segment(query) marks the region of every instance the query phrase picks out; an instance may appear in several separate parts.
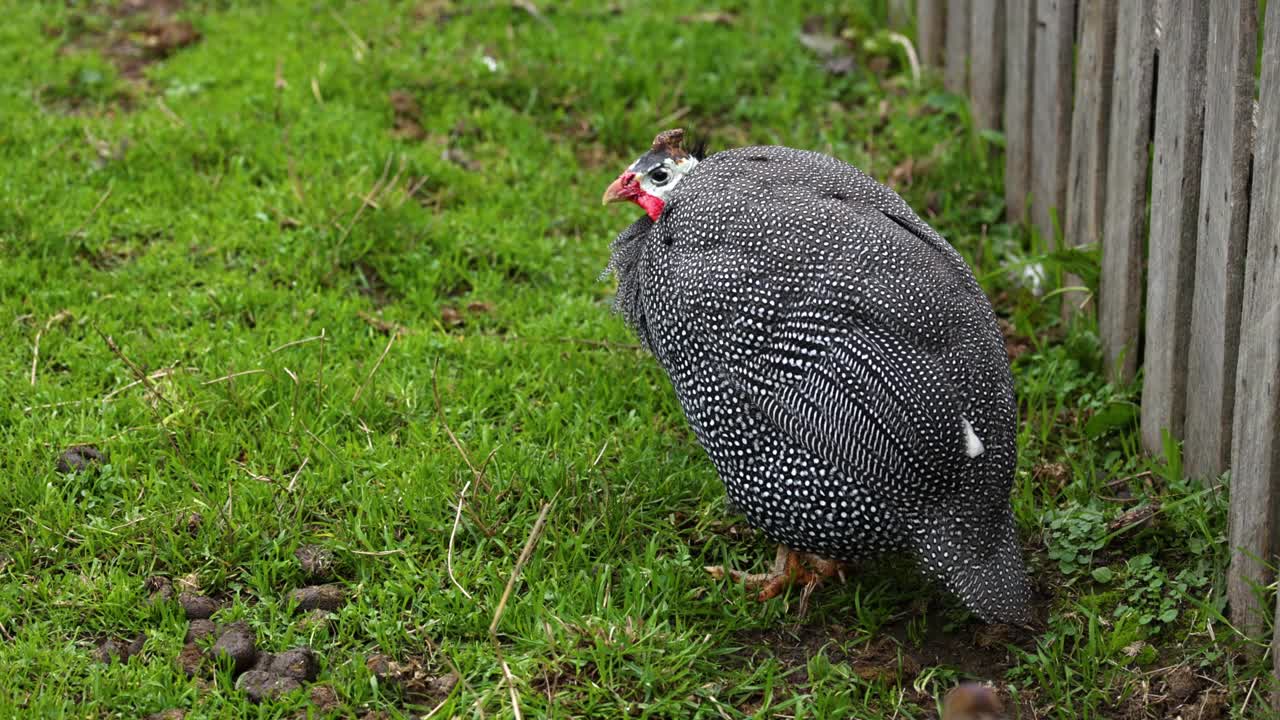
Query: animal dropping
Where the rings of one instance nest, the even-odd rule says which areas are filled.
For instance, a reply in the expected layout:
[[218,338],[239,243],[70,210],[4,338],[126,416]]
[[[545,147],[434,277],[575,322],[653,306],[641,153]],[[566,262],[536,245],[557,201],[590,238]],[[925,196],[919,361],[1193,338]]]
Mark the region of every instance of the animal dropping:
[[[694,433],[717,469],[730,499],[752,524],[792,553],[846,562],[888,552],[907,552],[979,617],[990,622],[1028,623],[1029,589],[1009,505],[1016,451],[1016,408],[1009,362],[991,304],[961,256],[893,191],[850,165],[823,154],[781,147],[748,147],[705,156],[683,149],[683,130],[667,130],[606,190],[603,201],[636,203],[645,213],[614,240],[608,270],[618,278],[614,306],[667,372]],[[781,554],[773,572],[752,577],[772,593],[785,581],[815,582],[821,578]]]

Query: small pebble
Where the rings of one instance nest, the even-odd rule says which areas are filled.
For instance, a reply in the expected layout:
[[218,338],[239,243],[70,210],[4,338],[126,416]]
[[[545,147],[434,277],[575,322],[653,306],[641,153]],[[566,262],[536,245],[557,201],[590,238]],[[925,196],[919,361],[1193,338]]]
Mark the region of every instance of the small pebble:
[[380,682],[403,693],[405,699],[415,702],[435,702],[449,694],[458,681],[458,676],[452,673],[437,676],[428,673],[419,659],[409,658],[404,662],[398,662],[381,653],[376,653],[366,657],[366,667]]
[[121,657],[122,649],[114,640],[108,638],[100,643],[95,652],[95,659],[99,662],[106,664],[110,664],[114,661],[124,661]]
[[366,666],[370,673],[383,682],[389,681],[394,681],[403,674],[404,670],[398,663],[386,655],[378,652],[367,657],[366,662]]
[[108,665],[114,661],[122,663],[126,663],[132,656],[140,654],[145,644],[145,634],[139,634],[127,643],[108,638],[101,642],[95,651],[95,659]]
[[259,652],[252,666],[248,671],[258,671],[272,673],[271,665],[275,658],[275,654],[268,652]]
[[297,624],[299,629],[305,632],[318,632],[327,630],[330,621],[331,613],[320,609],[315,609],[308,612],[297,620]]
[[79,473],[96,463],[102,463],[106,461],[105,456],[95,447],[88,445],[77,445],[64,450],[59,457],[56,464],[56,470],[60,473]]
[[309,698],[311,703],[316,706],[320,711],[325,712],[336,709],[340,704],[336,691],[328,685],[320,684],[311,687],[309,691]]
[[246,622],[238,621],[227,625],[209,652],[213,658],[230,658],[233,665],[233,673],[240,673],[252,667],[256,658],[255,635]]
[[440,698],[448,695],[456,685],[459,680],[459,676],[451,672],[447,674],[427,678],[424,684],[424,688],[429,697]]
[[204,652],[193,642],[190,642],[184,646],[177,659],[178,665],[188,677],[192,677],[198,674],[205,658]]
[[333,584],[312,586],[297,589],[291,592],[290,599],[297,603],[296,612],[304,612],[317,609],[332,611],[339,608],[345,601],[345,593],[342,587]]
[[144,586],[149,595],[147,602],[147,606],[156,606],[167,602],[173,599],[174,595],[174,589],[168,579],[161,576],[152,576],[147,579]]
[[302,545],[294,553],[302,570],[309,579],[321,581],[329,579],[333,574],[335,559],[331,550],[315,545]]
[[1181,704],[1186,702],[1199,693],[1202,683],[1189,666],[1181,665],[1174,668],[1165,675],[1166,686],[1169,698],[1176,703]]
[[184,592],[179,595],[179,603],[183,607],[187,620],[208,619],[217,609],[217,605],[210,597]]
[[250,701],[258,703],[266,699],[272,699],[301,688],[301,683],[294,678],[257,670],[250,670],[239,677],[236,683],[236,687],[244,692]]
[[215,623],[208,619],[198,619],[190,621],[184,642],[193,643],[208,637],[214,637],[217,633],[217,627]]
[[309,647],[297,647],[274,656],[270,666],[271,671],[277,674],[294,678],[301,681],[313,681],[318,673],[318,662],[315,654]]

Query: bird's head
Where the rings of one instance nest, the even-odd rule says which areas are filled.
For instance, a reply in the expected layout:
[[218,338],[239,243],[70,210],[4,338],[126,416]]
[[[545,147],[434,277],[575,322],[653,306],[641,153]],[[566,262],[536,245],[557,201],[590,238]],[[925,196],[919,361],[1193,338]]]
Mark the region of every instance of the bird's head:
[[656,221],[664,208],[667,197],[684,176],[698,164],[698,152],[690,153],[683,148],[684,133],[683,129],[671,129],[658,134],[649,150],[626,169],[606,190],[603,197],[603,204],[625,201],[633,202],[643,208],[651,219]]

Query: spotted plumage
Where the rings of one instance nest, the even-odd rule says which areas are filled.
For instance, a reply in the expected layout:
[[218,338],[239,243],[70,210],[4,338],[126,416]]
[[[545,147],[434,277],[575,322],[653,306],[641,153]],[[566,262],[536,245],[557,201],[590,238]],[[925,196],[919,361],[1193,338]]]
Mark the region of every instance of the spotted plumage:
[[[894,192],[846,163],[824,155],[781,147],[747,147],[676,165],[652,163],[673,141],[666,132],[605,196],[657,208],[623,231],[613,243],[610,268],[619,278],[615,306],[666,370],[692,428],[716,467],[729,497],[753,525],[789,548],[840,560],[854,560],[885,552],[906,551],[986,621],[1026,622],[1028,588],[1008,502],[1014,468],[1016,411],[1010,370],[992,308],[963,259]],[[659,192],[636,171],[643,166],[679,171]]]

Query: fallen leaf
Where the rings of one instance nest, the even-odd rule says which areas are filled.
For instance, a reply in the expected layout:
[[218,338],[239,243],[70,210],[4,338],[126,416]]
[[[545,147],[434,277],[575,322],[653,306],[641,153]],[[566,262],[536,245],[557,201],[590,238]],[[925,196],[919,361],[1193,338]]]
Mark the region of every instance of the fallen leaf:
[[1137,657],[1146,647],[1147,643],[1139,640],[1131,643],[1123,648],[1122,651],[1128,657],[1133,658]]
[[305,612],[316,609],[330,611],[338,609],[346,600],[345,592],[341,586],[329,584],[301,588],[290,592],[290,599],[297,603],[295,612]]
[[824,69],[832,75],[841,76],[851,73],[856,67],[856,63],[853,57],[849,56],[839,56],[828,59],[824,64]]
[[867,62],[867,68],[874,74],[882,77],[887,75],[892,66],[890,59],[884,56],[876,56],[871,58]]
[[421,125],[421,109],[415,97],[406,91],[400,90],[394,90],[389,93],[389,101],[394,113],[394,126],[390,134],[399,139],[410,140],[420,140],[426,137],[427,133]]
[[1108,524],[1108,530],[1111,532],[1136,526],[1150,521],[1157,513],[1161,506],[1157,501],[1151,504],[1137,507],[1124,512],[1112,519]]
[[167,57],[177,50],[195,43],[202,37],[190,22],[183,20],[177,21],[169,20],[153,19],[144,30],[142,43],[154,57],[161,58]]
[[378,316],[373,315],[363,311],[357,311],[357,315],[367,323],[383,334],[388,335],[394,333],[401,336],[409,334],[409,329],[402,325],[384,319]]
[[823,57],[828,58],[835,55],[836,51],[841,48],[843,44],[840,38],[831,35],[815,33],[801,33],[799,36],[800,43],[810,50]]
[[420,659],[411,657],[402,662],[397,661],[381,653],[376,653],[366,658],[366,667],[381,682],[400,690],[406,699],[412,702],[435,702],[449,694],[458,681],[458,676],[452,672],[441,675],[433,675],[428,672]]
[[1052,488],[1059,489],[1064,486],[1071,476],[1070,470],[1064,463],[1056,462],[1049,462],[1045,463],[1039,463],[1034,466],[1032,472],[1034,479],[1041,483],[1049,482]]
[[441,152],[441,159],[452,163],[469,171],[476,171],[480,170],[482,166],[476,161],[463,149],[456,147],[450,147]]
[[447,326],[452,327],[461,326],[465,322],[463,316],[457,309],[450,306],[443,306],[440,313],[442,323]]
[[736,24],[738,19],[736,15],[730,12],[729,11],[708,11],[682,16],[678,20],[688,23],[699,23],[712,24],[730,27]]
[[893,168],[890,173],[888,181],[889,186],[895,189],[910,186],[913,180],[913,174],[915,167],[915,161],[913,157],[908,157]]
[[309,700],[314,705],[322,712],[326,712],[333,711],[341,705],[340,701],[335,690],[330,685],[319,684],[311,687],[309,691]]

